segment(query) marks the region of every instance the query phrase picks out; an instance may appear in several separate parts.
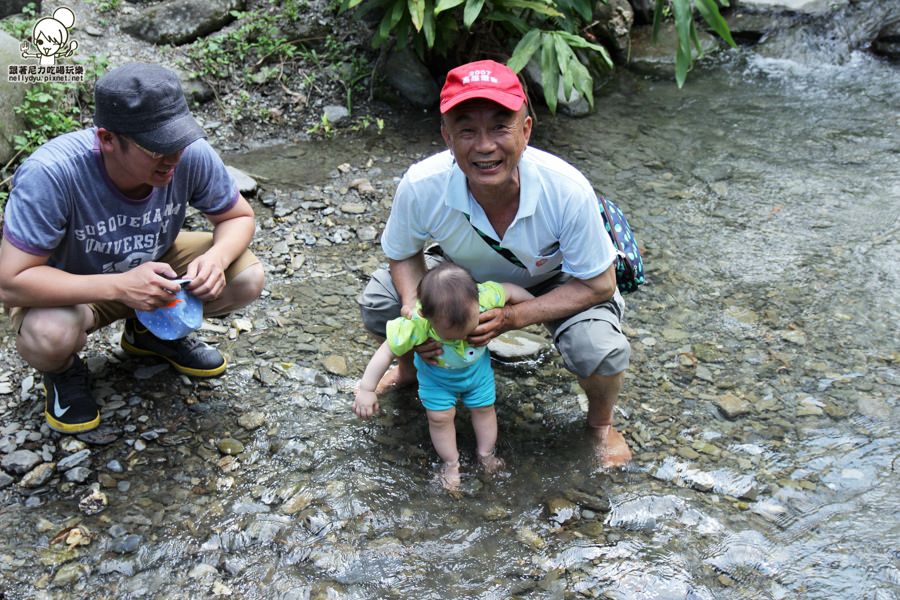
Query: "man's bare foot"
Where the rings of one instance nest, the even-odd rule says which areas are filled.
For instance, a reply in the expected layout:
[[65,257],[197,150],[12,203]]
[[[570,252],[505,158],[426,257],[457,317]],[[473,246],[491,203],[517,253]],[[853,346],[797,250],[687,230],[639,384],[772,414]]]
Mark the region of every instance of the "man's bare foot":
[[396,366],[391,367],[382,377],[376,387],[375,391],[376,395],[380,396],[388,392],[405,388],[412,386],[416,384],[416,371],[414,367],[401,363]]
[[440,475],[440,481],[443,488],[451,493],[458,492],[461,480],[458,461],[451,462],[453,463],[446,462],[442,464]]
[[601,467],[606,468],[625,466],[632,458],[632,453],[623,435],[611,426],[608,425],[604,426],[590,426],[594,438],[595,446],[595,456]]
[[497,457],[492,450],[488,455],[478,455],[478,459],[482,467],[487,474],[493,474],[500,470],[504,465],[503,460]]

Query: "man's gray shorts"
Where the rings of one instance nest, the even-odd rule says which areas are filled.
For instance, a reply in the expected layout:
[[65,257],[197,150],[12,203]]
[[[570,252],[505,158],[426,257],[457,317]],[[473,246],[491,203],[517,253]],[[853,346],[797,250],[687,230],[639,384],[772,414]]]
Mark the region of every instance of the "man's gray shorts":
[[[624,301],[617,290],[615,296],[610,300],[565,319],[544,323],[560,353],[567,369],[583,379],[595,374],[605,376],[617,374],[628,367],[631,350],[629,342],[620,329],[624,311]],[[358,299],[365,329],[384,339],[386,322],[400,315],[400,299],[387,269],[378,269],[374,274]],[[562,273],[528,291],[537,296],[549,292],[569,280],[571,276]],[[426,253],[426,264],[430,269],[442,261],[443,257]]]

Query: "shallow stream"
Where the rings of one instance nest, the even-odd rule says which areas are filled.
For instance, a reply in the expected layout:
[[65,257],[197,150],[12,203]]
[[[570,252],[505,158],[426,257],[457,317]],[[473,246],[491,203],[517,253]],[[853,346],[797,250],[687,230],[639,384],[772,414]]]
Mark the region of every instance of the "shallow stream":
[[[502,473],[490,479],[472,467],[473,441],[465,414],[458,421],[466,475],[459,498],[440,490],[423,413],[412,393],[385,397],[381,416],[363,425],[350,412],[353,385],[374,347],[362,333],[354,300],[381,255],[376,242],[360,240],[363,225],[382,226],[395,177],[413,160],[441,148],[434,117],[410,118],[402,130],[226,158],[307,206],[282,217],[259,203],[262,231],[256,247],[270,271],[269,295],[243,315],[254,327],[222,345],[233,359],[227,376],[209,384],[183,382],[170,371],[134,382],[130,377],[109,385],[104,402],[118,402],[120,438],[91,450],[110,506],[89,517],[77,509],[85,488],[49,489],[29,506],[19,498],[0,509],[5,597],[454,598],[895,598],[900,596],[900,459],[900,327],[900,69],[858,53],[842,66],[811,65],[738,53],[693,73],[682,91],[669,81],[622,73],[600,98],[598,114],[580,121],[541,115],[532,144],[568,158],[626,211],[645,252],[649,284],[626,299],[633,360],[616,417],[636,455],[625,471],[602,472],[592,464],[584,427],[583,399],[552,350],[534,361],[497,366]],[[353,173],[370,179],[377,191],[348,207],[329,198],[343,194]],[[51,539],[76,518],[95,535],[90,544],[69,548]],[[115,355],[99,367],[98,380],[121,369]],[[230,457],[224,438],[237,438],[243,451]],[[107,467],[114,458],[125,468],[121,474]]]

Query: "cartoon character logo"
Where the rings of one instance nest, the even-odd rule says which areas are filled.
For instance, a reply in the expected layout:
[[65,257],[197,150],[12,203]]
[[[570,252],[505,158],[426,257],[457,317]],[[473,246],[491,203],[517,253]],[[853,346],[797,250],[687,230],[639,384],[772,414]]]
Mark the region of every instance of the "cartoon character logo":
[[54,12],[52,17],[44,17],[37,22],[33,29],[32,41],[37,52],[29,52],[30,42],[26,41],[21,43],[21,57],[26,58],[40,58],[40,65],[55,65],[57,57],[70,57],[78,47],[77,41],[73,40],[69,43],[69,30],[75,24],[75,16],[72,10],[67,7],[60,7]]

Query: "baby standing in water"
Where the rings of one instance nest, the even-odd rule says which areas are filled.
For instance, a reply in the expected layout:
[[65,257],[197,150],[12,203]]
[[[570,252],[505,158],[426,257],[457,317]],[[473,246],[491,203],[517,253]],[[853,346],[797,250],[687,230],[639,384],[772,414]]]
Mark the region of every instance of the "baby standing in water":
[[494,376],[487,347],[472,346],[465,340],[478,326],[480,312],[534,298],[529,292],[515,284],[490,282],[478,284],[465,269],[453,263],[445,262],[425,274],[417,288],[418,301],[415,314],[408,318],[402,316],[387,322],[387,338],[369,362],[356,393],[353,411],[365,420],[379,410],[375,388],[395,357],[405,354],[420,344],[434,339],[444,344],[436,365],[428,363],[416,353],[414,357],[421,400],[426,409],[432,443],[443,461],[442,476],[444,486],[453,489],[459,484],[459,457],[454,421],[458,396],[471,411],[471,419],[476,437],[478,458],[487,470],[496,469],[501,462],[494,455],[497,433],[497,422],[494,404],[496,395]]

